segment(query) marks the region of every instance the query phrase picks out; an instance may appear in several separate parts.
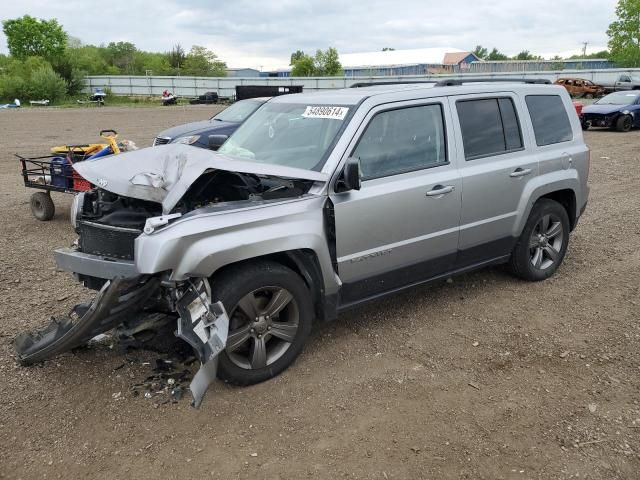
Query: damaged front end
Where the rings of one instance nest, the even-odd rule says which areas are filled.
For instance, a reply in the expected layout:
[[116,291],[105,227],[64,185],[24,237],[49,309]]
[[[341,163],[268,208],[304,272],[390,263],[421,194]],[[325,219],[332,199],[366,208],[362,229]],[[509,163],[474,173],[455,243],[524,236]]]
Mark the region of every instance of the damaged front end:
[[157,276],[140,276],[133,278],[118,278],[106,281],[91,304],[77,304],[65,318],[52,318],[51,323],[43,330],[20,334],[15,340],[17,359],[23,365],[31,365],[85,344],[95,336],[114,328],[132,317],[153,314],[144,308],[156,304],[162,296],[171,303],[179,315],[176,336],[187,342],[193,349],[201,363],[201,367],[191,383],[190,388],[193,398],[192,405],[196,407],[200,405],[210,383],[217,377],[217,355],[225,349],[229,321],[222,302],[212,303],[208,279],[191,280],[172,286]]
[[[209,249],[191,248],[190,258],[184,248],[201,240],[212,246],[208,238],[229,230],[224,223],[248,211],[304,197],[314,183],[327,180],[325,174],[286,167],[272,166],[230,159],[198,148],[179,145],[147,149],[80,163],[73,168],[99,188],[75,196],[70,218],[79,238],[72,247],[56,249],[55,256],[58,267],[73,274],[85,286],[98,292],[92,303],[76,305],[66,318],[54,319],[44,330],[20,334],[15,341],[18,362],[30,365],[85,344],[97,335],[125,324],[142,323],[151,316],[163,315],[177,322],[175,335],[192,346],[202,366],[190,385],[194,406],[199,406],[208,386],[216,377],[217,357],[225,348],[230,321],[222,303],[212,299],[208,277],[215,270],[183,263],[185,258],[198,260],[211,257]],[[251,220],[260,223],[265,214],[257,212]],[[218,227],[213,219],[216,214],[220,218]]]

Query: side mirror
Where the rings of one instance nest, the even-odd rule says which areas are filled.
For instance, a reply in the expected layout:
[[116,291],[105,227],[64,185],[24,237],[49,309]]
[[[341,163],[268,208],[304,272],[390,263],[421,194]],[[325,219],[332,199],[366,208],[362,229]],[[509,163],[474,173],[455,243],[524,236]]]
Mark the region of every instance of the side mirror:
[[218,150],[219,148],[229,137],[228,135],[224,135],[216,134],[214,135],[209,135],[208,140],[208,145],[209,149],[214,150]]
[[361,186],[360,171],[360,160],[356,157],[351,157],[347,159],[341,174],[336,184],[336,192],[339,193],[354,190],[360,190]]

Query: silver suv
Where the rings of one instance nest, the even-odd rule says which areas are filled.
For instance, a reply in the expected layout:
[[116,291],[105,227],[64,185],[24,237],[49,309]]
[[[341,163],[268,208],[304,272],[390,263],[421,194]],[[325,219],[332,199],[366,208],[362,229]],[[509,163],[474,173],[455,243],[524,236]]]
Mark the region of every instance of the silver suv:
[[349,307],[416,285],[502,262],[520,279],[542,281],[555,273],[565,257],[570,234],[587,204],[589,155],[571,99],[564,88],[527,80],[497,82],[464,80],[433,83],[365,85],[343,90],[280,96],[265,103],[215,152],[184,145],[167,145],[76,164],[75,169],[98,188],[75,197],[71,220],[80,238],[73,247],[56,250],[57,266],[74,273],[84,285],[100,291],[91,304],[75,306],[68,318],[58,319],[41,332],[21,334],[16,340],[19,360],[26,365],[79,345],[98,333],[126,324],[128,328],[147,329],[149,313],[177,325],[177,335],[192,345],[202,364],[191,385],[196,406],[214,377],[242,386],[266,380],[285,370],[301,352],[314,320],[330,320]]

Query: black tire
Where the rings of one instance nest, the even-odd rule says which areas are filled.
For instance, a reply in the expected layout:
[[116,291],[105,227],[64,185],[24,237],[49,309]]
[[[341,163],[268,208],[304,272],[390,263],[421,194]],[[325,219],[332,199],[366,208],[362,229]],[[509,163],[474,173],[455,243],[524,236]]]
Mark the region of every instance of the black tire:
[[30,207],[35,218],[41,221],[49,221],[55,216],[55,206],[49,194],[45,192],[35,192],[30,199]]
[[616,121],[615,125],[615,129],[619,132],[628,132],[631,130],[633,123],[632,118],[628,115],[621,115]]
[[[569,218],[567,212],[563,206],[557,202],[549,199],[540,199],[534,205],[524,228],[512,252],[508,266],[511,273],[520,278],[529,281],[539,281],[547,279],[554,274],[562,263],[567,250],[570,230]],[[546,233],[551,231],[551,226],[557,223],[561,226],[561,238],[553,237],[554,246],[547,241],[546,247],[543,246]],[[549,218],[549,229],[543,232],[541,230],[542,224],[545,218]],[[537,261],[541,262],[539,266],[533,266]],[[532,242],[540,242],[534,246]],[[548,255],[553,252],[553,257]]]
[[261,368],[254,368],[249,365],[243,367],[238,364],[238,350],[245,348],[250,356],[256,341],[256,333],[231,354],[227,349],[219,355],[218,377],[225,382],[241,386],[255,384],[275,377],[291,365],[302,351],[311,330],[314,314],[314,310],[310,291],[302,278],[287,267],[274,262],[261,261],[233,267],[211,279],[212,299],[222,301],[230,319],[228,347],[233,333],[249,326],[248,318],[238,306],[241,299],[261,289],[276,288],[283,289],[291,294],[293,299],[278,315],[278,320],[284,315],[290,315],[289,309],[294,309],[297,316],[297,329],[291,342],[285,342],[267,332],[262,334],[268,350],[270,345],[281,346],[278,342],[289,345],[285,351],[274,361]]
[[582,130],[585,131],[590,130],[588,129],[592,126],[590,124],[585,122],[581,122]]

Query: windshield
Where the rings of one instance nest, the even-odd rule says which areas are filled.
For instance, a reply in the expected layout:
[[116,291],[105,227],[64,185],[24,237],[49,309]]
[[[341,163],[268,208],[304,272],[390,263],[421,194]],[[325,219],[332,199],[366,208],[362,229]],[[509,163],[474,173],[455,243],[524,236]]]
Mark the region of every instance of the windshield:
[[263,103],[262,101],[252,100],[242,100],[235,103],[213,117],[212,120],[239,123],[243,122],[248,117]]
[[640,92],[616,92],[605,96],[596,102],[594,103],[601,105],[629,105],[634,103],[640,96]]
[[248,119],[222,146],[218,151],[221,153],[263,163],[275,164],[311,170],[320,170],[339,131],[352,108],[345,106],[317,106],[305,104],[277,103],[268,102]]

